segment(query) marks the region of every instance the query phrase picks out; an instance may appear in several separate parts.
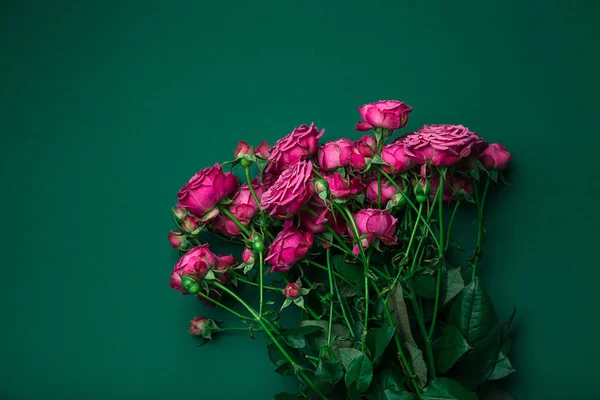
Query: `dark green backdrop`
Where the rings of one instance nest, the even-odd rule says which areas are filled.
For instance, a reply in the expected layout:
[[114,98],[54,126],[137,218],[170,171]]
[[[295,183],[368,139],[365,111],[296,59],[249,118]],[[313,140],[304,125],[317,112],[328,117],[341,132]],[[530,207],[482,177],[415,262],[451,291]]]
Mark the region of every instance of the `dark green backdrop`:
[[463,123],[491,141],[504,142],[514,154],[511,186],[497,197],[488,213],[490,231],[483,275],[503,318],[517,305],[514,364],[519,372],[507,382],[516,399],[596,398],[600,367],[598,345],[598,218],[596,201],[600,193],[597,174],[599,4],[594,1],[519,0],[503,1],[271,1],[112,1],[0,2],[1,255],[0,300],[0,399],[191,399],[234,398],[265,399],[296,384],[274,374],[261,340],[251,341],[242,333],[223,336],[212,345],[199,348],[187,332],[189,318],[208,312],[196,301],[170,290],[167,283],[175,257],[165,237],[172,224],[169,209],[179,188],[199,169],[230,157],[238,140],[273,142],[299,124],[314,122],[326,129],[325,139],[353,136],[358,104],[393,97],[413,105],[409,130],[426,123]]

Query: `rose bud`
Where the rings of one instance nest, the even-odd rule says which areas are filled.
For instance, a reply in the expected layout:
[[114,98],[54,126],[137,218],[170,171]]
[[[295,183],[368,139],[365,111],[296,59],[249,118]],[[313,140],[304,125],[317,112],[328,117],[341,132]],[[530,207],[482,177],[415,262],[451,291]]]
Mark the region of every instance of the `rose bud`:
[[173,248],[180,248],[180,246],[186,242],[187,242],[187,236],[184,234],[179,230],[174,230],[169,232],[168,237],[170,244]]
[[466,176],[462,175],[454,175],[448,182],[454,196],[463,196],[472,194],[473,188],[470,180]]
[[270,147],[267,141],[264,141],[260,143],[260,144],[255,150],[255,155],[261,158],[266,159],[269,157],[270,151]]
[[391,131],[404,127],[408,120],[408,114],[413,110],[410,106],[402,102],[394,100],[386,100],[371,103],[358,107],[359,112],[364,122],[358,122],[356,126],[356,130],[361,131],[367,131],[374,128],[383,128]]
[[488,146],[480,155],[480,160],[484,167],[489,170],[494,170],[492,169],[501,170],[507,167],[512,156],[511,153],[507,152],[505,146],[497,143],[493,143]]
[[[397,241],[395,234],[395,227],[397,220],[388,211],[376,209],[363,209],[353,215],[357,230],[360,237],[361,244],[364,249],[368,248],[371,242],[376,238],[386,245],[394,245]],[[357,244],[353,249],[353,254],[360,254],[360,250]],[[348,226],[349,235],[354,238],[354,231]]]
[[184,208],[180,207],[173,207],[172,210],[175,221],[179,224],[180,220],[181,222],[187,214],[186,210]]
[[180,226],[185,232],[190,233],[191,233],[197,230],[200,226],[196,217],[190,216],[189,215],[184,217],[180,224]]
[[200,290],[200,286],[198,282],[192,277],[188,275],[181,277],[181,287],[183,291],[187,294],[197,294]]
[[236,159],[240,159],[247,155],[254,155],[254,149],[244,141],[239,141],[239,142],[234,152],[234,156]]
[[269,247],[269,251],[267,256],[264,261],[272,265],[271,272],[283,272],[288,270],[299,260],[304,257],[312,246],[314,238],[312,232],[304,232],[288,224],[275,238],[273,242]]
[[318,150],[317,157],[318,163],[321,168],[326,171],[331,171],[335,169],[349,165],[350,161],[350,157],[354,144],[349,138],[343,138],[338,140],[326,143]]
[[306,160],[311,157],[316,153],[318,145],[318,139],[324,134],[324,130],[319,131],[312,122],[311,126],[303,125],[294,129],[295,130],[278,141],[272,148],[268,159],[270,162],[266,170],[267,173],[281,173],[289,167],[294,165],[299,162]]
[[296,282],[294,282],[286,285],[283,291],[284,296],[289,299],[295,299],[301,296],[302,292],[302,288],[300,284]]
[[208,271],[214,267],[217,261],[217,257],[209,250],[208,244],[195,247],[181,257],[174,267],[169,284],[172,288],[185,294],[189,294],[182,288],[182,276],[188,276],[197,282],[198,282],[205,276]]
[[193,336],[202,337],[206,339],[212,339],[211,335],[213,331],[217,331],[219,328],[213,320],[202,317],[196,317],[190,321],[189,334]]
[[364,188],[359,178],[345,178],[339,173],[336,172],[330,175],[325,175],[324,178],[327,182],[330,190],[331,197],[334,199],[346,199],[353,195],[359,194],[363,192]]
[[250,248],[246,247],[245,247],[242,253],[242,260],[245,264],[249,265],[253,265],[255,263],[255,259],[253,251]]
[[237,260],[231,255],[219,255],[217,258],[217,262],[214,269],[217,273],[216,275],[221,284],[226,284],[230,281],[230,276],[228,275],[227,270],[236,266]]
[[300,161],[284,171],[277,180],[262,196],[261,203],[262,208],[265,212],[269,212],[271,216],[280,219],[286,219],[299,212],[302,207],[310,198],[313,192],[313,187],[311,179],[312,166],[311,162]]
[[461,125],[426,125],[414,133],[405,136],[402,141],[407,156],[419,164],[430,164],[434,166],[450,166],[471,155],[478,156],[482,150],[486,147],[487,143],[475,133]]
[[373,136],[365,135],[360,139],[354,142],[354,144],[350,158],[350,166],[354,169],[359,170],[363,170],[367,168],[370,164],[377,150],[377,141]]
[[[386,204],[398,191],[394,185],[388,181],[381,179],[381,203]],[[373,204],[378,204],[379,190],[379,185],[377,179],[373,179],[367,184],[366,195],[367,200]],[[400,183],[399,186],[403,186]]]
[[201,222],[205,222],[214,218],[219,214],[215,208],[219,202],[234,191],[238,182],[236,176],[231,173],[224,173],[220,165],[216,164],[213,166],[202,170],[192,177],[188,183],[184,185],[178,194],[178,198],[181,205],[186,208],[193,214],[200,218]]
[[404,207],[407,203],[407,199],[406,196],[401,193],[398,192],[393,195],[387,203],[386,206],[386,210],[390,210],[394,208],[400,208]]
[[262,235],[254,231],[255,232],[252,232],[249,238],[252,247],[254,251],[258,253],[262,253],[264,249],[264,240]]
[[420,204],[424,204],[427,200],[427,198],[430,194],[431,190],[431,186],[429,181],[425,179],[420,179],[417,183],[414,188],[414,192],[417,200]]
[[409,158],[405,153],[403,142],[403,138],[395,141],[383,147],[381,154],[381,158],[389,165],[382,165],[381,168],[388,173],[393,174],[400,174],[405,172],[413,166],[415,165],[414,161]]

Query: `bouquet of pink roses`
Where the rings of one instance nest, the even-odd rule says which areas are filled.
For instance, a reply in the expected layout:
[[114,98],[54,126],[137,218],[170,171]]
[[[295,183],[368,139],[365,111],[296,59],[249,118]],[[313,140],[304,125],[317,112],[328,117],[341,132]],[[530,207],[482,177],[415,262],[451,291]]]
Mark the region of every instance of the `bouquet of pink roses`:
[[[406,125],[411,108],[403,102],[389,100],[358,107],[362,120],[355,129],[374,132],[355,141],[345,138],[318,145],[324,131],[303,124],[271,147],[265,142],[254,148],[241,141],[233,154],[236,159],[201,170],[181,189],[173,215],[179,229],[169,233],[170,244],[182,254],[171,275],[170,287],[236,315],[252,337],[264,333],[270,358],[280,374],[297,376],[301,386],[298,394],[279,393],[275,399],[464,399],[480,399],[488,381],[501,379],[514,371],[507,356],[511,346],[509,331],[512,318],[500,325],[489,296],[477,275],[485,240],[484,207],[489,187],[500,181],[500,172],[507,167],[511,156],[501,144],[490,144],[462,125],[428,125],[415,132],[392,138],[393,134]],[[460,208],[472,208],[477,214],[472,256],[466,258],[452,238],[455,218]],[[207,234],[244,245],[240,264],[232,255],[215,255],[201,239]],[[215,334],[240,327],[219,327],[213,320],[198,316],[191,321],[190,334],[208,339]],[[279,315],[288,306],[298,306],[302,311],[297,326],[283,327]],[[256,290],[258,305],[253,307],[237,293],[240,284]],[[235,173],[222,170],[225,165],[241,169],[245,182],[241,184]],[[241,304],[243,313],[230,308],[232,301]],[[274,282],[265,282],[265,275],[277,274]]]

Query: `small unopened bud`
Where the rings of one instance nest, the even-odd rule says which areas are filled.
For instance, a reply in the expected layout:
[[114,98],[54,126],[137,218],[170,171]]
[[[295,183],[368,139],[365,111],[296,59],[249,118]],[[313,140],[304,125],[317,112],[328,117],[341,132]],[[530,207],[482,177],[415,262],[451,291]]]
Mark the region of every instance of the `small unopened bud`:
[[429,181],[424,179],[422,179],[415,185],[414,190],[414,192],[417,200],[419,204],[423,204],[426,202],[431,190]]
[[202,317],[196,317],[190,321],[190,327],[188,332],[193,336],[202,337],[206,339],[212,339],[211,335],[213,331],[217,331],[220,329],[213,320]]
[[236,159],[243,159],[245,156],[250,155],[254,155],[254,151],[253,147],[249,145],[245,142],[244,141],[240,141],[234,152],[234,155]]
[[263,252],[264,248],[264,241],[262,235],[261,235],[256,232],[252,232],[250,236],[250,239],[252,247],[256,252],[261,253]]
[[178,223],[184,219],[186,217],[187,213],[185,209],[180,207],[173,207],[172,210],[174,218]]
[[195,279],[188,275],[181,277],[181,285],[182,289],[191,294],[196,294],[200,292],[200,285]]
[[180,222],[180,226],[182,230],[188,233],[191,233],[197,231],[200,226],[198,221],[197,218],[188,215],[184,217],[182,221]]
[[193,245],[187,240],[187,236],[179,230],[169,231],[168,238],[171,246],[182,251],[186,251],[190,249]]
[[302,292],[302,288],[300,284],[296,282],[294,282],[286,285],[283,291],[284,296],[289,299],[295,299],[301,296]]
[[267,141],[263,141],[256,149],[255,151],[255,155],[260,157],[264,159],[267,159],[270,154],[270,147]]
[[400,208],[404,207],[407,203],[407,200],[405,196],[401,193],[395,193],[390,199],[386,205],[386,209],[396,208]]
[[250,248],[246,247],[245,247],[243,252],[242,255],[242,261],[248,265],[252,265],[255,263],[255,259],[253,251]]
[[329,184],[326,180],[322,179],[315,179],[314,182],[314,191],[318,194],[319,198],[323,200],[324,201],[330,197],[330,189]]

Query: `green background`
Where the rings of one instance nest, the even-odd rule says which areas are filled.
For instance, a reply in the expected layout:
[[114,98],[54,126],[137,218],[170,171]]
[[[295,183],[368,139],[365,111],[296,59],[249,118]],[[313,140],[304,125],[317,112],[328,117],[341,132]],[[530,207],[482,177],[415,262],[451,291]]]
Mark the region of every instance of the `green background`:
[[232,398],[267,399],[279,391],[293,388],[296,381],[275,376],[261,340],[250,341],[243,333],[228,333],[204,348],[187,334],[188,322],[195,315],[212,313],[190,297],[183,297],[167,286],[175,256],[165,237],[172,224],[170,209],[179,188],[199,169],[230,157],[238,140],[274,142],[299,124],[313,122],[326,129],[325,140],[359,136],[353,129],[359,104],[393,97],[413,105],[408,130],[426,123],[463,123],[490,141],[504,143],[514,155],[509,187],[498,194],[487,210],[489,233],[483,276],[503,319],[518,305],[513,360],[518,373],[506,383],[516,399],[597,398],[600,367],[598,345],[598,217],[596,200],[600,194],[597,172],[599,3],[595,1],[291,1],[142,1],[0,2],[0,96],[1,162],[0,399],[109,399]]

